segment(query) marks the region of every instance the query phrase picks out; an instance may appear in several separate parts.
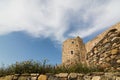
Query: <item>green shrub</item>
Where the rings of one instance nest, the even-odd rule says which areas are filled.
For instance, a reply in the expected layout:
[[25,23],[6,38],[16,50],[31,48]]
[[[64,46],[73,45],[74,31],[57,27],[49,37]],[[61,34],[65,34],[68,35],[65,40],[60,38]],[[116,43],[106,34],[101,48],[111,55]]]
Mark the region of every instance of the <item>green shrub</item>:
[[31,60],[27,60],[29,61],[17,62],[16,63],[9,66],[5,68],[4,66],[0,68],[0,76],[3,76],[11,74],[16,74],[31,73],[37,73],[41,74],[50,73],[56,74],[54,73],[69,73],[73,72],[80,73],[84,73],[95,72],[102,71],[104,70],[96,67],[88,67],[87,65],[83,65],[80,63],[75,64],[77,65],[72,65],[68,67],[63,65],[61,66],[59,66],[55,65],[57,66],[51,65],[46,64],[47,61],[45,60],[42,62],[35,61]]
[[66,72],[69,73],[73,72],[78,73],[84,73],[97,72],[101,72],[105,70],[95,67],[89,67],[86,65],[80,64],[82,63],[77,63],[77,64],[69,66],[69,67],[62,65],[64,66],[58,67],[54,70],[57,71],[55,73],[65,72],[66,74]]

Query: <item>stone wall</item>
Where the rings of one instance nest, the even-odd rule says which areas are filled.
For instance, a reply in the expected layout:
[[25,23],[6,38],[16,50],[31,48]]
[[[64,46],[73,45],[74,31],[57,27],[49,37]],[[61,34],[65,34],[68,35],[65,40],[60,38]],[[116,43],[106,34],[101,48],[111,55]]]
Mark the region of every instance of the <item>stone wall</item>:
[[92,40],[88,41],[85,45],[87,52],[89,52],[102,38],[103,40],[103,38],[106,34],[107,33],[109,32],[107,31],[111,31],[109,30],[117,28],[119,32],[120,30],[120,23],[119,23],[115,25],[114,25],[102,33],[97,36]]
[[94,72],[86,74],[78,73],[65,73],[53,74],[49,73],[44,75],[43,74],[37,75],[39,74],[34,74],[30,75],[32,74],[28,74],[26,75],[27,74],[18,75],[20,74],[13,75],[9,75],[5,77],[0,77],[0,80],[120,80],[120,72],[113,72],[115,73],[109,72],[106,73],[102,72]]
[[[96,42],[97,42],[93,47],[92,45],[92,49],[87,53],[87,58],[86,58],[88,65],[90,65],[104,68],[106,70],[120,70],[120,24],[119,24],[117,25],[116,25],[111,28],[105,32],[101,34],[96,38],[100,38],[100,40],[98,41],[96,41],[98,39],[95,39],[95,43]],[[94,40],[93,41],[91,44],[93,44]],[[103,36],[101,35],[103,34]],[[91,46],[90,44],[89,46]],[[88,43],[87,44],[88,46]]]
[[65,73],[61,73],[51,76],[49,74],[48,79],[49,80],[120,80],[120,73],[119,72],[111,73],[98,72],[95,72],[86,74],[78,73],[69,73],[71,74]]

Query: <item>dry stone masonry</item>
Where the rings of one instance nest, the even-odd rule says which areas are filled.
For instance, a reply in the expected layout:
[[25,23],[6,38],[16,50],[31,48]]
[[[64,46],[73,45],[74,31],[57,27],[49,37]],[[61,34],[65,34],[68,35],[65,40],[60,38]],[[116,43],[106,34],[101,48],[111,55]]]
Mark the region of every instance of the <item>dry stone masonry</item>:
[[64,64],[71,64],[68,62],[74,63],[76,62],[74,61],[86,63],[89,66],[94,66],[98,67],[103,68],[106,70],[120,70],[120,23],[118,23],[96,37],[92,40],[88,42],[85,45],[82,40],[82,39],[78,37],[73,39],[69,39],[64,42],[63,45],[62,62]]
[[85,46],[88,53],[101,39],[103,39],[103,38],[107,33],[108,32],[113,29],[118,29],[116,30],[120,31],[120,23],[117,24],[111,27],[102,33],[97,36],[92,40],[91,40],[85,44]]
[[94,72],[86,74],[78,73],[64,73],[54,74],[50,74],[50,73],[42,75],[44,74],[41,74],[37,75],[39,74],[31,74],[33,75],[29,74],[23,74],[19,75],[21,74],[9,75],[4,77],[0,77],[0,80],[120,80],[120,72],[106,72],[108,73],[100,72]]
[[120,70],[120,32],[119,30],[120,26],[117,28],[110,29],[107,33],[106,31],[106,33],[100,41],[86,54],[87,58],[86,58],[88,65],[91,65],[103,68],[106,70]]

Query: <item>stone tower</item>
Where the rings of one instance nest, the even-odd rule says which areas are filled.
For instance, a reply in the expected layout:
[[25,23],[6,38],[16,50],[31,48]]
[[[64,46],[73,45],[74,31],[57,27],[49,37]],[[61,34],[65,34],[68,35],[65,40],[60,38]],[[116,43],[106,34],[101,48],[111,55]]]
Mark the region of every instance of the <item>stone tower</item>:
[[85,59],[86,55],[85,57],[86,52],[85,45],[80,37],[78,35],[78,37],[70,39],[65,40],[63,43],[63,47],[62,50],[63,48],[62,55],[62,63],[65,64],[73,64],[77,62],[78,63],[79,62],[84,63],[85,61]]

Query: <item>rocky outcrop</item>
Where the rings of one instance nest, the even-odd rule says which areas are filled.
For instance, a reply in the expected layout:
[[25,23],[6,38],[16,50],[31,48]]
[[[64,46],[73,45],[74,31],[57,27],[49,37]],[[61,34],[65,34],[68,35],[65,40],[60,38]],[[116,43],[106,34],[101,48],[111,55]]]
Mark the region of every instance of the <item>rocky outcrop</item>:
[[104,68],[106,70],[119,70],[120,72],[120,35],[119,26],[118,29],[115,28],[108,31],[100,41],[87,53],[86,58],[88,65],[93,66]]

